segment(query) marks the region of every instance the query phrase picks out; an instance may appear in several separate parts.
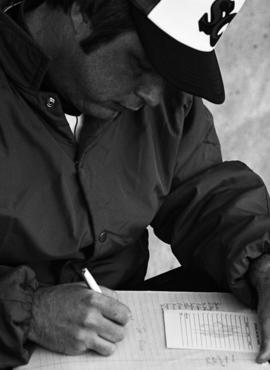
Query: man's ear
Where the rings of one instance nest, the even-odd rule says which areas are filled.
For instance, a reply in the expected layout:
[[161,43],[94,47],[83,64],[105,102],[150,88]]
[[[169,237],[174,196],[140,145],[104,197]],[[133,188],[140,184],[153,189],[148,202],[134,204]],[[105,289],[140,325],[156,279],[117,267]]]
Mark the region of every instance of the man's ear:
[[90,19],[86,16],[88,15],[84,14],[81,8],[77,2],[75,1],[72,5],[71,9],[70,10],[70,15],[74,30],[75,34],[78,39],[78,41],[81,41],[89,36],[92,32],[92,25]]

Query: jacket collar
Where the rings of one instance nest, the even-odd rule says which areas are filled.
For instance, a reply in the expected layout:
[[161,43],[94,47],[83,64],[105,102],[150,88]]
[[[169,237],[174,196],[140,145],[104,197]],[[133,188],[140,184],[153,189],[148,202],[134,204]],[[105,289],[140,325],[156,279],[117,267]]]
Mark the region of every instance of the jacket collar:
[[[44,54],[28,32],[19,25],[9,16],[4,12],[6,8],[3,7],[0,12],[0,64],[3,68],[6,74],[17,84],[27,88],[38,90],[42,83],[49,66],[50,59]],[[25,0],[19,5],[22,16],[24,10]]]

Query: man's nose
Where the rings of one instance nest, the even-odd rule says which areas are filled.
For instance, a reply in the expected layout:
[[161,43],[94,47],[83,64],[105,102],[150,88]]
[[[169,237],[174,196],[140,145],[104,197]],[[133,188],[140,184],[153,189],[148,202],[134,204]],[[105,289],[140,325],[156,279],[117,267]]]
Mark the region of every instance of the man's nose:
[[158,105],[161,99],[161,97],[163,89],[163,82],[162,78],[157,75],[153,75],[151,74],[143,79],[140,84],[137,88],[136,90],[136,94],[144,100],[146,104],[150,106],[154,106]]

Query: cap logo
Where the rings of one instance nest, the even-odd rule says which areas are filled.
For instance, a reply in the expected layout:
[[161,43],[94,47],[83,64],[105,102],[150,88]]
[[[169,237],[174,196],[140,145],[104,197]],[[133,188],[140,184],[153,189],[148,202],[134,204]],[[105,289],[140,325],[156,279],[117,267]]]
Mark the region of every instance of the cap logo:
[[215,48],[219,40],[229,24],[240,10],[245,0],[156,0],[131,0],[147,17],[147,18],[168,35],[181,43],[196,50],[204,52],[212,52]]
[[227,0],[217,0],[212,3],[211,9],[211,21],[208,20],[208,15],[206,12],[199,21],[199,30],[210,36],[210,44],[213,48],[220,38],[222,34],[221,30],[223,27],[231,22],[237,13],[232,13],[235,8],[235,1]]

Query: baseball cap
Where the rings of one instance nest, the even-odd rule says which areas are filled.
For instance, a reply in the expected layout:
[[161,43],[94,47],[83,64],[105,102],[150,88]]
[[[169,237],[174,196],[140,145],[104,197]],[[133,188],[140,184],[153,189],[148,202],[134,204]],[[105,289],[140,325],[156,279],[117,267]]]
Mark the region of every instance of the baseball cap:
[[147,55],[155,69],[167,80],[181,90],[206,99],[217,104],[223,103],[225,99],[225,92],[221,74],[216,55],[215,49],[222,34],[244,4],[245,0],[130,0],[132,12],[137,31]]

